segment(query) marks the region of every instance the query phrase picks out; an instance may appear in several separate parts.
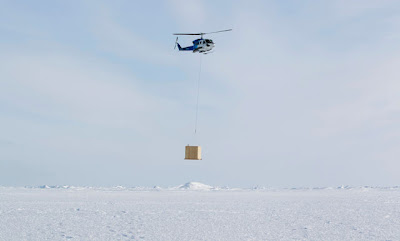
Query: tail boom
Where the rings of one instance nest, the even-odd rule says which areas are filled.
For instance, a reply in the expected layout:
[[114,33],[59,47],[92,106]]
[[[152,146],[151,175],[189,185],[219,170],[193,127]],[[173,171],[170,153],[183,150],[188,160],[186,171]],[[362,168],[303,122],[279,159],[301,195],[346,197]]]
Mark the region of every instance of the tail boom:
[[190,46],[182,48],[179,43],[176,43],[178,47],[179,51],[193,51],[194,50],[194,46]]

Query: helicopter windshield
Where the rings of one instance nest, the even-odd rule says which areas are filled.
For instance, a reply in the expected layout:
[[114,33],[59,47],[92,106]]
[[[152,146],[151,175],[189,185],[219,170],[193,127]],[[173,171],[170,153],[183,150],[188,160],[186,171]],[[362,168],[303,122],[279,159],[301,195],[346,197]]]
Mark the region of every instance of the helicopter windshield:
[[212,43],[214,42],[210,39],[206,39],[206,41],[205,39],[206,43]]

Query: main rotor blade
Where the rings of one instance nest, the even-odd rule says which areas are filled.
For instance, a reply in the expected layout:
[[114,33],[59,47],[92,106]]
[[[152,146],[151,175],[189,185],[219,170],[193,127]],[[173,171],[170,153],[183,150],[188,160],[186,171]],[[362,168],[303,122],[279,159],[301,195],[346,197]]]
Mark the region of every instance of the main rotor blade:
[[217,33],[221,32],[232,31],[232,29],[228,29],[226,30],[216,31],[214,32],[202,33],[203,35],[206,34]]
[[202,35],[216,33],[224,32],[228,31],[232,31],[232,29],[226,29],[228,30],[214,31],[216,32],[201,33],[175,33],[172,35]]
[[172,35],[202,35],[202,33],[175,33]]

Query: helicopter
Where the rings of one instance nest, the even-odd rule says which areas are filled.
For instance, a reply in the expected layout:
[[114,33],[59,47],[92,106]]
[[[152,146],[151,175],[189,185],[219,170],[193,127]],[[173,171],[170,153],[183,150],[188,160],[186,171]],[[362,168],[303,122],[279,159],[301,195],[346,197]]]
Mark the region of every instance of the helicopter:
[[226,29],[228,30],[223,30],[214,32],[202,33],[175,33],[172,35],[199,35],[202,37],[199,39],[197,39],[193,41],[193,45],[191,46],[185,47],[181,47],[179,43],[178,42],[178,36],[176,39],[175,45],[174,49],[178,46],[179,51],[191,51],[194,53],[202,53],[206,54],[213,49],[215,45],[213,41],[210,39],[203,39],[203,35],[223,32],[230,31],[233,29]]

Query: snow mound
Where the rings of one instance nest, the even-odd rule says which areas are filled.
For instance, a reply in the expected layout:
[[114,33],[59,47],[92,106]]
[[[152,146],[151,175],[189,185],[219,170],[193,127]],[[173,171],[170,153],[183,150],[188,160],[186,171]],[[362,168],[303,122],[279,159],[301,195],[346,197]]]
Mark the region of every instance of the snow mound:
[[158,191],[162,190],[163,189],[159,186],[155,186],[154,185],[153,190]]
[[178,187],[178,189],[185,190],[211,190],[216,189],[213,187],[202,183],[196,182],[189,182],[185,184]]

